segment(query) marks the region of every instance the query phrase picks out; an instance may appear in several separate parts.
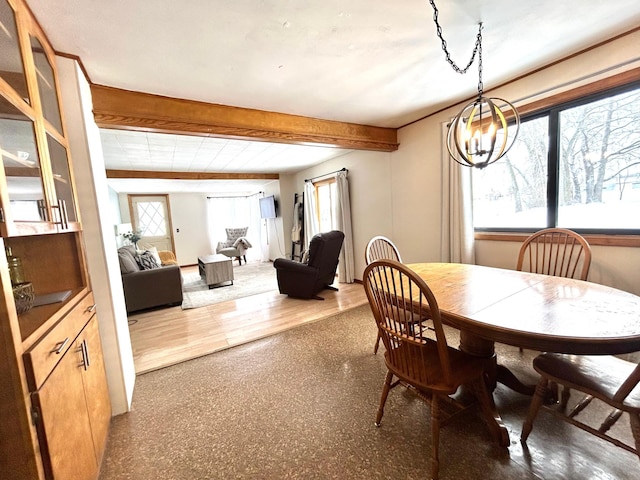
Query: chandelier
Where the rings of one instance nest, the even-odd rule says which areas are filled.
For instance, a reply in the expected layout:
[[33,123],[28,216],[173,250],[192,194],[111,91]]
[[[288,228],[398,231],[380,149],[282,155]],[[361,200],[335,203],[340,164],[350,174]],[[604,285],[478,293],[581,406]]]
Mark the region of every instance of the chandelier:
[[[438,37],[441,41],[443,50],[447,61],[457,73],[465,74],[478,56],[478,93],[475,99],[469,103],[457,114],[449,125],[447,135],[447,148],[450,156],[459,164],[470,167],[483,168],[503,157],[513,145],[519,131],[520,119],[518,112],[510,102],[500,98],[491,98],[483,96],[482,34],[483,24],[480,23],[472,56],[465,68],[461,68],[452,60],[442,33],[442,29],[438,21],[438,10],[435,4],[435,0],[429,0],[434,12],[433,18],[435,23]],[[508,120],[513,120],[513,124],[509,125]]]

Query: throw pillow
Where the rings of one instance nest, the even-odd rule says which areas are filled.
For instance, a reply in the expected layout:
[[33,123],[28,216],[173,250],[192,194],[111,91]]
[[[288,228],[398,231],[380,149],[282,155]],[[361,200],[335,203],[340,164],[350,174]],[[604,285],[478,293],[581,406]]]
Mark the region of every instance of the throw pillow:
[[136,256],[136,260],[142,270],[146,270],[153,269],[161,267],[156,261],[153,255],[148,251],[143,252],[143,253]]
[[118,249],[118,255],[121,272],[123,274],[133,273],[139,271],[140,267],[138,265],[134,256],[129,249],[123,248]]
[[157,247],[151,247],[146,250],[151,253],[155,260],[158,265],[162,265],[162,261],[158,253]]

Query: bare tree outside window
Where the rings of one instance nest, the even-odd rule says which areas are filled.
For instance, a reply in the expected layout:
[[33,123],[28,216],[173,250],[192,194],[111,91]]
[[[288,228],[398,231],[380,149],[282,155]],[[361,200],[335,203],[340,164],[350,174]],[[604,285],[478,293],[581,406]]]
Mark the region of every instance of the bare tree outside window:
[[[473,170],[474,227],[484,229],[537,229],[549,226],[591,230],[640,230],[640,110],[640,87],[631,90],[573,106],[553,109],[522,122],[518,139],[507,156],[484,170]],[[550,138],[557,138],[558,151],[549,151]],[[548,188],[557,177],[557,192]],[[553,221],[553,213],[557,207],[557,220]],[[549,129],[549,125],[557,125],[557,130]]]
[[543,117],[521,122],[518,138],[507,155],[501,160],[482,170],[473,169],[474,227],[491,227],[500,226],[512,228],[536,227],[541,228],[545,226],[547,205],[546,196],[548,136],[548,118]]
[[640,91],[636,90],[562,111],[559,118],[561,135],[560,148],[559,205],[558,226],[589,228],[638,228],[640,223],[639,207],[640,203]]

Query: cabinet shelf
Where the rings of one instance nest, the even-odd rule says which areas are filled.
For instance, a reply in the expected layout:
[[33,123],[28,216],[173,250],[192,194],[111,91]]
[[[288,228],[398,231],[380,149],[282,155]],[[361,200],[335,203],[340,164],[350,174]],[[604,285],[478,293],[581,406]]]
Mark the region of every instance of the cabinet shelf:
[[88,285],[82,252],[80,232],[68,232],[63,234],[22,236],[4,239],[4,245],[11,248],[12,254],[21,259],[25,279],[33,284],[35,294],[40,295],[67,290],[71,290],[71,294],[65,301],[35,307],[17,316],[21,340],[25,349],[32,344],[73,307],[88,290]]
[[24,313],[18,315],[21,336],[24,351],[28,349],[65,315],[85,296],[88,290],[85,288],[75,288],[67,299],[61,302],[35,307]]

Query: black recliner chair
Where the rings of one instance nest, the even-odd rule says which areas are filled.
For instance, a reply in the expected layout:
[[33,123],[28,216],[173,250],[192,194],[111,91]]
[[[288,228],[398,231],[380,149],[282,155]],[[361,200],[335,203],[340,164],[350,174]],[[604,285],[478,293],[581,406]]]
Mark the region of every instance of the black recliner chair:
[[338,258],[344,239],[344,232],[336,230],[318,234],[310,240],[308,262],[302,263],[280,257],[273,262],[277,272],[277,279],[280,293],[296,298],[325,300],[317,295],[323,289],[338,290],[330,285],[334,282],[338,263]]

